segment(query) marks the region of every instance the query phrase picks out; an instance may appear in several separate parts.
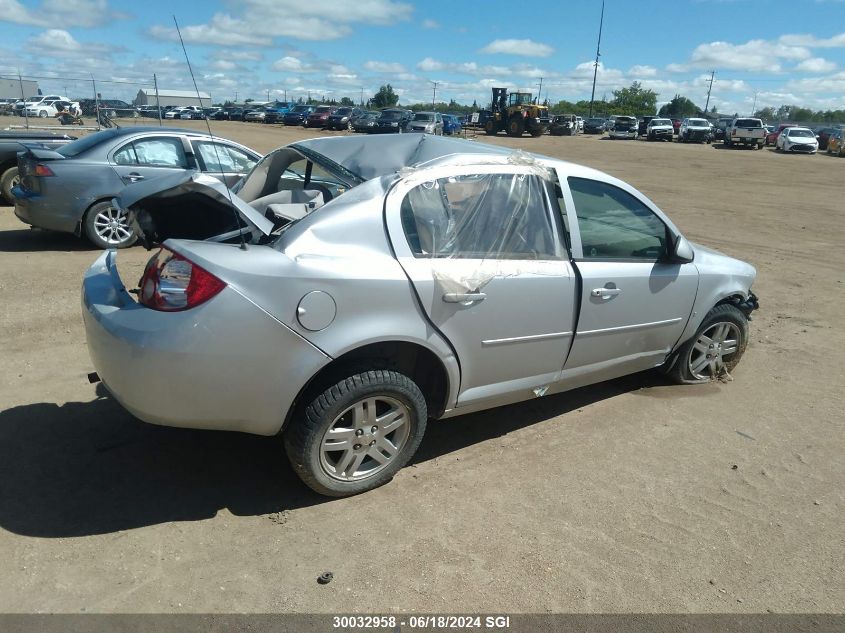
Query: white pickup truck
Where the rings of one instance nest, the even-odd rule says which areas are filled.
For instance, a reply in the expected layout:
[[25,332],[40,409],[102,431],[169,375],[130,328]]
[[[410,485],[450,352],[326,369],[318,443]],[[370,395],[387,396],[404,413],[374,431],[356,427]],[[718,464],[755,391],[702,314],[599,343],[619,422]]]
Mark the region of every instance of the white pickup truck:
[[753,149],[761,149],[764,143],[766,132],[761,119],[753,118],[737,118],[732,121],[730,126],[726,127],[725,133],[724,144],[727,147],[732,147],[738,145],[752,146]]

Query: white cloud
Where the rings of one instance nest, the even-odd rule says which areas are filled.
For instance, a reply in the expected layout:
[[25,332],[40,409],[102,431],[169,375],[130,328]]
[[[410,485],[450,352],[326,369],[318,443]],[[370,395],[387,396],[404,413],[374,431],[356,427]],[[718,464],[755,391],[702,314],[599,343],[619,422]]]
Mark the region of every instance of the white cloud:
[[815,73],[822,73],[831,72],[836,69],[836,64],[823,58],[811,58],[802,61],[796,66],[796,70]]
[[211,64],[211,68],[224,71],[229,70],[233,70],[238,66],[233,62],[225,60],[217,60]]
[[60,57],[70,57],[74,58],[100,56],[120,50],[119,48],[97,43],[79,43],[68,31],[61,29],[48,29],[28,39],[25,47],[37,49],[41,54],[54,55]]
[[778,60],[786,60],[797,61],[811,58],[811,52],[805,47],[791,45],[763,40],[752,40],[746,43],[737,45],[721,41],[702,44],[695,48],[691,57],[691,65],[700,68],[726,69],[759,72],[780,72],[782,68]]
[[790,46],[800,46],[812,48],[834,48],[845,47],[845,33],[841,33],[830,38],[818,38],[809,34],[790,34],[781,36],[778,41],[782,44]]
[[657,69],[651,66],[645,65],[633,65],[629,70],[627,74],[632,76],[641,77],[655,77],[657,74]]
[[422,23],[422,28],[427,29],[436,29],[440,27],[440,23],[433,19],[425,19]]
[[0,0],[0,22],[8,22],[25,25],[44,27],[60,25],[66,28],[79,27],[94,27],[128,16],[111,10],[106,0],[44,0],[37,6],[27,7],[17,0]]
[[364,65],[365,69],[373,72],[384,73],[404,73],[406,70],[402,64],[393,62],[367,61]]
[[479,51],[483,53],[494,54],[504,54],[535,57],[548,57],[555,51],[552,47],[546,44],[535,42],[529,39],[497,39],[490,43]]
[[281,58],[272,64],[273,70],[289,72],[312,72],[300,59],[290,56]]
[[[294,0],[240,0],[235,6],[235,13],[216,13],[208,23],[181,27],[183,38],[189,42],[224,46],[241,45],[270,46],[275,39],[286,37],[294,39],[316,41],[337,39],[352,33],[352,23],[387,25],[409,18],[413,9],[412,5],[392,0]],[[148,32],[157,39],[170,40],[178,39],[175,28],[156,24]]]

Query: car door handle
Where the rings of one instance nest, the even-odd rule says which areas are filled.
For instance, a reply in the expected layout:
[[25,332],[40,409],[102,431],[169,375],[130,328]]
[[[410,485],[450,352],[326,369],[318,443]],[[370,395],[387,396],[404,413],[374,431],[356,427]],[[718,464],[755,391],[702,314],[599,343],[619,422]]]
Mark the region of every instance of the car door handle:
[[134,172],[127,175],[130,181],[135,182],[139,181],[144,179],[144,178],[141,174]]
[[484,300],[486,297],[486,293],[445,293],[442,298],[443,302],[452,303],[477,302]]
[[591,291],[591,295],[595,297],[608,298],[619,295],[621,293],[621,289],[617,288],[596,288]]

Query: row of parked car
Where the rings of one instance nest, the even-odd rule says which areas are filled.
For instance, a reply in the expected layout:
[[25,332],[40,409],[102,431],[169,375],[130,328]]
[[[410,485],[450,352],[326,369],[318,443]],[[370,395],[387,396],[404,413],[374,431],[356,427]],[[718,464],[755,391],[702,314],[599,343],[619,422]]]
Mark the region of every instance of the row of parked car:
[[760,118],[746,117],[722,117],[714,123],[704,118],[694,117],[675,119],[653,116],[638,117],[621,115],[583,119],[575,115],[556,115],[552,120],[550,131],[551,135],[601,134],[607,133],[612,139],[634,139],[643,138],[650,141],[666,141],[710,143],[720,139],[726,147],[744,146],[756,149],[771,145],[778,151],[812,153],[822,149],[831,154],[843,155],[843,126],[839,125],[810,128],[790,123],[783,123],[778,126],[766,125]]
[[450,135],[459,133],[462,129],[462,120],[458,116],[436,112],[417,112],[397,107],[378,110],[368,110],[354,106],[290,104],[291,105],[260,106],[253,108],[232,107],[222,108],[208,114],[208,117],[217,120],[236,120],[251,122],[332,130],[344,130],[369,133],[412,132],[425,132],[437,135]]

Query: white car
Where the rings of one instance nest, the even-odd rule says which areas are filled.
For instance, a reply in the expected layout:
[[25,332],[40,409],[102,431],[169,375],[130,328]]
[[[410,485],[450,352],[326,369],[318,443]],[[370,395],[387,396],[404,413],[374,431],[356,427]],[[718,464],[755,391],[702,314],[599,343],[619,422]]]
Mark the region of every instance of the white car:
[[57,99],[47,98],[36,104],[27,106],[26,111],[27,116],[40,118],[55,117],[58,112],[58,103],[70,104],[70,109],[78,112],[82,112],[79,103],[71,100],[62,98]]
[[798,152],[814,154],[818,151],[818,140],[813,131],[805,127],[790,127],[783,130],[778,136],[776,143],[776,151],[793,152]]
[[55,115],[55,107],[50,111],[49,106],[53,106],[58,101],[62,101],[71,102],[72,100],[65,96],[55,95],[40,96],[33,97],[24,102],[19,101],[15,105],[15,110],[19,112],[21,116],[38,117],[44,118]]
[[647,126],[647,141],[664,140],[673,141],[674,127],[671,119],[665,118],[655,118],[650,120]]

